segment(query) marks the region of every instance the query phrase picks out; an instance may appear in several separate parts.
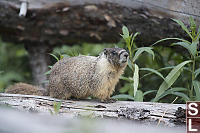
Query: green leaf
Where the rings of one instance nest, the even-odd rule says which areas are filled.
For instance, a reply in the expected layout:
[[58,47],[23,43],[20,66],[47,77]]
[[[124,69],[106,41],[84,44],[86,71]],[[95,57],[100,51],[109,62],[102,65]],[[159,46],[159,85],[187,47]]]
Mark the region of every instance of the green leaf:
[[21,75],[19,75],[21,74],[16,71],[10,71],[8,72],[4,72],[0,77],[0,82],[5,83],[7,82],[8,83],[11,81],[15,81],[19,82],[20,81],[24,81],[24,77]]
[[[134,88],[132,87],[128,90],[128,93],[130,96],[134,96]],[[132,86],[132,85],[131,85]]]
[[195,41],[199,41],[200,35],[200,24],[199,26],[196,37],[195,36]]
[[151,50],[154,48],[148,47],[140,47],[142,48],[138,48],[136,54],[135,52],[135,56],[133,58],[133,62],[135,62],[140,55],[144,52],[146,52],[152,55],[154,60],[154,56],[155,56],[153,51]]
[[159,100],[168,95],[172,93],[170,92],[172,91],[168,90],[164,92],[159,96],[157,97],[157,99],[156,99],[155,98],[151,101],[156,102],[155,100],[156,100],[159,99],[157,100]]
[[178,92],[183,91],[188,91],[188,89],[187,88],[179,87],[175,87],[170,89],[175,92],[178,91]]
[[174,21],[179,24],[184,31],[189,35],[192,40],[193,40],[193,38],[191,34],[187,28],[182,21],[174,19],[171,19]]
[[135,96],[138,88],[139,82],[139,68],[137,64],[135,64],[135,68],[133,77],[134,83],[133,82],[134,90],[134,96]]
[[129,77],[129,78],[122,76],[120,76],[120,79],[130,82],[133,82],[133,79]]
[[143,96],[147,95],[151,93],[157,92],[157,90],[150,90],[145,92],[144,91]]
[[192,51],[191,52],[194,57],[195,57],[198,51],[197,52],[197,47],[199,42],[198,41],[194,41],[193,43],[192,41],[191,48]]
[[190,24],[190,28],[192,32],[192,36],[195,37],[196,36],[195,31],[196,33],[196,24],[194,18],[190,16],[189,19]]
[[140,68],[140,70],[145,71],[149,71],[157,75],[163,79],[164,81],[165,79],[161,73],[154,69],[150,68]]
[[66,54],[61,55],[64,57],[62,58],[67,58],[72,57]]
[[185,101],[190,101],[190,98],[185,94],[181,92],[172,92],[172,94],[178,96],[182,97]]
[[4,72],[2,71],[0,71],[0,74]]
[[196,69],[198,70],[195,70],[194,75],[195,73],[195,78],[197,78],[200,73],[200,68]]
[[130,59],[128,59],[128,66],[133,72],[133,67]]
[[131,83],[126,83],[128,84],[124,84],[126,85],[120,89],[119,92],[121,93],[125,93],[129,91],[131,87],[132,89],[133,87]]
[[53,66],[48,66],[48,68],[52,69]]
[[164,67],[157,70],[158,71],[160,71],[172,69],[176,66],[166,66],[168,67]]
[[121,35],[125,41],[127,46],[129,50],[130,52],[131,50],[131,44],[130,43],[132,35],[129,35],[129,32],[127,27],[125,26],[122,27],[122,33],[124,34]]
[[48,55],[50,55],[56,59],[56,61],[59,61],[58,57],[55,55],[51,53]]
[[[157,71],[161,71],[171,69],[175,67],[176,66],[168,66],[170,67],[166,67],[158,69]],[[147,74],[146,74],[141,77],[140,79],[141,79],[154,73],[152,72]]]
[[122,27],[122,32],[125,40],[126,39],[129,37],[129,32],[127,27],[125,26]]
[[169,40],[177,40],[185,42],[189,44],[190,44],[190,42],[186,40],[179,38],[165,38],[163,39],[162,39],[158,41],[151,45],[152,46],[153,46],[161,42]]
[[[166,96],[171,94],[172,95],[177,95],[175,96],[179,95],[177,96],[185,97],[183,98],[187,100],[190,98],[186,97],[188,96],[183,93],[184,94],[179,94],[183,92],[180,91],[188,91],[188,89],[186,88],[178,87],[174,87],[176,88],[172,88],[166,91],[161,95],[160,95],[158,99],[161,99]],[[177,92],[178,92],[178,93],[177,94]]]
[[55,114],[58,114],[61,107],[61,102],[54,102],[54,104],[53,105]]
[[[197,52],[197,42],[193,42],[192,44],[190,43],[182,42],[178,42],[176,43],[171,44],[174,45],[178,45],[183,47],[187,49],[190,54],[194,57],[196,56]],[[191,44],[191,45],[190,46],[190,44]]]
[[128,99],[129,100],[133,100],[135,99],[131,96],[126,94],[121,94],[117,95],[111,97],[114,99],[118,99],[121,100],[119,99],[126,100]]
[[63,59],[64,57],[65,56],[60,54],[60,59]]
[[44,75],[49,75],[51,72],[51,70],[50,70],[46,72],[45,71]]
[[125,93],[130,89],[127,87],[123,87],[118,91],[121,93]]
[[137,90],[135,97],[134,96],[135,101],[143,102],[143,92],[141,90]]
[[[136,36],[140,34],[141,33],[137,32],[133,35],[131,42],[131,48],[133,45],[133,41],[135,40]],[[136,46],[135,47],[136,49]]]
[[160,86],[156,95],[156,96],[153,101],[156,102],[160,99],[159,98],[165,91],[166,90],[171,87],[174,82],[176,81],[179,76],[181,72],[181,70],[183,67],[185,65],[191,62],[190,59],[189,61],[185,61],[181,63],[171,70],[171,71],[167,76],[165,79],[166,79]]
[[195,100],[200,101],[200,82],[195,80],[194,82],[193,80],[193,84],[196,95]]

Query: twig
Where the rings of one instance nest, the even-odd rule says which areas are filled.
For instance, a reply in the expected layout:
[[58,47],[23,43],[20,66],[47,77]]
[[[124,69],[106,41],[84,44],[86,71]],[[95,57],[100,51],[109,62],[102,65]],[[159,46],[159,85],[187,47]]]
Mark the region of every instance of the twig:
[[[168,110],[169,109],[166,109],[163,114],[161,118],[159,120],[157,125],[158,127],[160,123],[164,116]],[[172,102],[171,104],[173,104],[178,98],[177,96]]]

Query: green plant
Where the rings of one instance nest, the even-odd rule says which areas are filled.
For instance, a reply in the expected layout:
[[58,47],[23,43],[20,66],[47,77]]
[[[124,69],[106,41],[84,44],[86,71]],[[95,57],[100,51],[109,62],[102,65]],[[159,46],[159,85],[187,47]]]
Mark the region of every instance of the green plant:
[[59,112],[61,108],[61,102],[54,102],[53,105],[53,111],[51,110],[49,110],[52,115],[57,115]]
[[[200,69],[196,65],[200,57],[198,49],[200,34],[200,25],[198,29],[198,30],[195,22],[193,18],[191,16],[189,20],[190,26],[191,27],[187,28],[182,21],[174,19],[172,20],[174,21],[181,26],[181,27],[187,34],[190,37],[191,41],[188,41],[184,39],[178,38],[168,38],[162,39],[153,44],[154,45],[159,43],[163,41],[170,40],[178,40],[178,42],[172,44],[172,46],[180,46],[184,48],[188,51],[189,55],[189,56],[185,57],[187,58],[187,60],[181,63],[172,69],[165,79],[166,79],[160,86],[157,93],[155,99],[154,97],[153,101],[158,101],[165,96],[169,94],[177,95],[182,97],[185,101],[190,100],[200,100],[200,83],[198,79],[196,78],[198,77],[200,73]],[[173,88],[171,87],[173,83],[177,80],[180,75],[182,71],[183,70],[187,71],[190,73],[191,77],[192,78],[188,79],[190,86],[191,87],[185,88]],[[189,63],[191,64],[185,68],[184,66]],[[183,93],[186,91],[188,93]]]
[[[0,92],[4,92],[4,89],[1,88],[6,88],[11,84],[18,82],[25,82],[25,81],[30,83],[31,81],[31,74],[29,65],[28,60],[28,55],[26,51],[23,46],[24,45],[17,45],[10,43],[6,43],[1,40],[1,37],[0,40],[0,75]],[[3,70],[3,74],[2,72]]]
[[[51,55],[56,61],[56,62],[63,58],[64,58],[65,55],[61,55],[59,52],[59,57],[58,57],[54,54],[50,53],[49,55]],[[45,75],[49,75],[51,72],[51,70],[52,66],[50,65],[48,66],[50,70],[44,73]]]
[[138,32],[134,34],[135,35],[129,33],[128,28],[125,26],[123,26],[122,29],[122,35],[121,35],[125,42],[129,52],[129,56],[128,65],[131,70],[133,73],[132,77],[131,78],[123,77],[122,75],[121,79],[128,81],[129,83],[120,90],[123,93],[128,91],[129,95],[123,94],[113,96],[113,98],[120,99],[126,99],[138,101],[143,101],[144,96],[150,93],[154,92],[155,91],[150,91],[146,93],[144,93],[140,90],[138,89],[139,85],[140,76],[139,75],[139,71],[148,71],[152,73],[154,73],[162,77],[163,78],[162,74],[155,70],[151,68],[139,68],[139,67],[136,62],[139,57],[145,52],[151,55],[153,55],[152,56],[154,60],[154,53],[152,49],[154,48],[150,47],[142,47],[138,48],[134,42],[134,41],[136,37],[139,33]]

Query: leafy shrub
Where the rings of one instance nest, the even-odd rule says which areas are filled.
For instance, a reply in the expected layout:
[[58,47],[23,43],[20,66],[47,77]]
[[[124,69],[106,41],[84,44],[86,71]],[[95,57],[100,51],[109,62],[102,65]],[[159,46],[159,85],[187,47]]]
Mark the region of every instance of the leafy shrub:
[[[157,74],[160,76],[161,74],[155,70],[154,69],[146,68],[139,68],[139,67],[136,62],[136,60],[140,57],[142,53],[146,52],[151,55],[154,60],[154,53],[152,49],[154,48],[150,47],[142,47],[138,48],[134,42],[135,38],[139,33],[135,33],[134,35],[129,33],[128,28],[125,26],[122,27],[122,32],[123,34],[121,35],[125,42],[129,52],[128,68],[129,67],[133,74],[132,77],[127,78],[122,76],[121,79],[125,80],[131,83],[127,84],[129,85],[124,86],[124,88],[119,91],[124,92],[129,92],[129,95],[125,95],[125,94],[113,96],[113,98],[120,99],[128,99],[138,101],[143,101],[144,95],[142,91],[140,90],[138,90],[139,84],[139,71],[149,71]],[[127,86],[131,86],[130,88]],[[147,94],[149,93],[144,93]]]
[[[128,81],[120,91],[121,94],[112,97],[118,99],[126,99],[138,101],[142,101],[147,94],[156,93],[155,97],[150,100],[156,102],[161,101],[165,97],[171,95],[180,97],[183,101],[194,100],[200,100],[200,81],[197,79],[200,74],[200,68],[197,68],[197,62],[199,61],[200,53],[198,49],[200,34],[200,26],[197,31],[195,20],[190,16],[190,28],[188,29],[181,21],[173,19],[176,23],[180,25],[184,31],[188,34],[192,41],[188,41],[184,39],[178,38],[168,38],[162,39],[153,44],[154,45],[163,41],[170,40],[177,40],[180,42],[173,43],[172,46],[180,46],[184,48],[189,52],[189,57],[184,55],[178,65],[169,65],[161,67],[158,67],[158,69],[154,69],[149,67],[142,68],[137,65],[138,56],[139,58],[143,52],[146,52],[154,57],[157,58],[158,54],[154,54],[151,47],[144,47],[138,48],[134,42],[134,40],[138,33],[133,34],[129,34],[127,27],[123,26],[122,31],[123,34],[121,35],[125,41],[127,47],[130,54],[128,66],[132,72],[132,77],[121,77],[121,79]],[[157,90],[151,90],[143,91],[138,89],[140,83],[139,81],[144,78],[151,75],[154,74],[163,80],[161,84]],[[183,85],[179,87],[174,87],[175,82],[177,82],[179,77],[181,77],[180,83],[177,85]],[[141,76],[141,71],[147,71],[149,72]],[[163,71],[165,71],[168,70],[169,72],[163,76]],[[191,78],[187,78],[189,73]],[[170,55],[169,58],[170,58],[174,55]],[[187,86],[190,85],[190,88],[184,86]],[[162,62],[165,64],[166,60]],[[150,81],[149,83],[154,83]],[[188,84],[185,84],[185,80],[186,82]],[[128,91],[128,95],[126,94]],[[148,85],[151,86],[151,84]]]
[[[199,42],[200,34],[200,25],[198,29],[194,20],[191,16],[189,20],[190,25],[189,29],[185,26],[183,22],[179,20],[173,19],[176,23],[180,25],[182,29],[186,32],[189,37],[190,37],[191,41],[188,41],[184,39],[178,38],[167,38],[160,40],[153,44],[154,45],[163,41],[170,40],[178,40],[178,42],[172,44],[172,46],[180,46],[184,48],[188,51],[189,54],[190,55],[186,57],[186,61],[184,61],[178,65],[174,68],[173,69],[166,78],[166,82],[163,82],[160,87],[156,95],[156,96],[153,100],[153,101],[157,101],[167,95],[170,94],[181,96],[185,101],[190,100],[200,100],[200,82],[198,79],[198,77],[200,73],[200,68],[197,68],[197,61],[199,61],[200,55],[200,51],[198,51]],[[171,88],[171,86],[177,79],[180,75],[182,71],[182,70],[187,71],[189,72],[191,76],[189,77],[192,77],[188,79],[190,87],[186,88],[182,87]],[[189,63],[191,64],[185,68],[184,66]],[[181,92],[183,91],[186,91],[186,93]]]

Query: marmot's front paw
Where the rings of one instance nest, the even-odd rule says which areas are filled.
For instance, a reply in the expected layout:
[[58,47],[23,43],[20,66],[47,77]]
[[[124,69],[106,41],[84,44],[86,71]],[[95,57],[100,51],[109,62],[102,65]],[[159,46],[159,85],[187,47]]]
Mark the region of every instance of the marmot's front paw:
[[110,99],[101,100],[102,103],[114,103],[118,100],[114,99],[110,98]]

